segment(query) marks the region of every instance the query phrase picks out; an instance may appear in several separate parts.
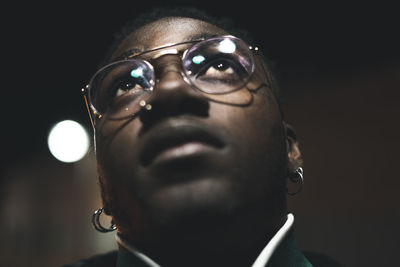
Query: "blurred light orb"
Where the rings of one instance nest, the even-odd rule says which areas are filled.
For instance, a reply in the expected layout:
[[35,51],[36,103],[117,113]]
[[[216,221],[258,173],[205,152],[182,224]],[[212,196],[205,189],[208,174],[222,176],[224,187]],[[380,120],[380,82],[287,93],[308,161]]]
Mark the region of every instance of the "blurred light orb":
[[65,120],[58,123],[52,127],[48,136],[48,146],[51,153],[58,160],[63,162],[70,163],[78,161],[84,157],[87,153],[89,148],[89,137],[87,132],[83,126],[77,122],[70,120]]

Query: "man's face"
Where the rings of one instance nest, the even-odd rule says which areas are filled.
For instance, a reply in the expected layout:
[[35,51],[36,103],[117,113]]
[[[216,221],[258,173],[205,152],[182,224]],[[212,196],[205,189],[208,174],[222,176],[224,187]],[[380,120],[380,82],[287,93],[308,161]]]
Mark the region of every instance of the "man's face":
[[[270,87],[260,85],[268,82],[267,76],[262,69],[260,57],[255,54],[256,67],[247,87],[260,88],[252,92],[245,87],[233,92],[221,95],[207,97],[202,93],[193,89],[182,77],[180,55],[165,54],[153,60],[146,57],[154,66],[157,80],[152,97],[152,109],[143,111],[135,118],[114,120],[106,113],[96,123],[96,145],[99,170],[105,205],[110,211],[121,233],[133,238],[146,239],[148,235],[160,233],[166,229],[190,229],[194,227],[230,223],[232,219],[246,211],[252,210],[262,212],[267,217],[276,216],[277,198],[280,202],[284,193],[284,177],[287,156],[283,128],[278,106]],[[167,18],[149,24],[130,34],[121,44],[114,54],[114,58],[131,49],[147,50],[167,44],[184,42],[200,34],[223,35],[229,34],[213,25],[197,20],[185,18]],[[178,49],[187,49],[190,44]]]

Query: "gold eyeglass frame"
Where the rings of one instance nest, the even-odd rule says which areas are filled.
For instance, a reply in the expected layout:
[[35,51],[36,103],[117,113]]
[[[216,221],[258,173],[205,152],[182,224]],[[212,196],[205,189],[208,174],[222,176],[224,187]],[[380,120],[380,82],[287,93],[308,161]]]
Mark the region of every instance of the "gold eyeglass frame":
[[[179,54],[180,52],[176,49],[165,49],[176,46],[194,43],[197,43],[215,38],[232,38],[237,39],[241,41],[246,44],[243,40],[237,37],[230,35],[223,35],[221,36],[215,36],[208,38],[201,38],[194,40],[187,41],[176,43],[171,43],[160,46],[144,51],[140,51],[129,54],[125,56],[126,52],[118,58],[123,58],[105,65],[101,68],[91,77],[90,82],[86,86],[81,89],[85,103],[86,108],[88,112],[89,118],[92,126],[94,130],[95,126],[94,117],[96,116],[100,119],[103,115],[97,111],[97,110],[93,105],[89,103],[88,94],[89,88],[94,76],[102,70],[106,68],[110,65],[122,61],[132,59],[139,56],[159,50],[162,50],[150,59],[153,60],[167,54]],[[140,105],[148,110],[152,109],[151,108],[151,104],[147,104],[143,101],[144,102],[140,102]],[[254,52],[258,52],[259,48],[256,46],[248,46],[247,44],[248,49]],[[184,81],[197,88],[196,86],[187,81],[185,74],[183,74]],[[184,58],[186,53],[191,47],[190,47],[183,51],[182,59]],[[238,89],[233,90],[225,93],[229,93],[234,91]],[[254,68],[252,73],[249,77],[254,73]],[[201,91],[201,89],[197,89]]]

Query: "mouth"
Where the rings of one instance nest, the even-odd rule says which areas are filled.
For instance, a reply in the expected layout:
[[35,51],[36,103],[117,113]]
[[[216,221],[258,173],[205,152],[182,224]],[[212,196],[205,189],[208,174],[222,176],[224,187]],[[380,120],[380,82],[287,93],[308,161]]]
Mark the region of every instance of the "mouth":
[[169,121],[151,130],[145,140],[140,153],[140,160],[142,165],[146,167],[151,164],[172,160],[183,159],[224,148],[225,144],[215,129],[212,130],[205,126],[186,121]]

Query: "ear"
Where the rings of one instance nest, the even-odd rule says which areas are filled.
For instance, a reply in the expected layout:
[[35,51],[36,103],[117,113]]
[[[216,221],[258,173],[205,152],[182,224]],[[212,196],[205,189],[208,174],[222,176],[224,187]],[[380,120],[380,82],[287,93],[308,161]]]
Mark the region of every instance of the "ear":
[[299,148],[299,143],[298,143],[296,134],[292,126],[287,123],[283,120],[283,125],[285,129],[286,137],[286,143],[288,159],[288,169],[289,173],[294,173],[298,168],[303,166],[303,161],[301,152]]
[[98,183],[100,187],[101,192],[101,196],[103,204],[104,212],[105,214],[110,216],[111,215],[109,202],[109,194],[107,193],[106,182],[106,181],[101,167],[99,163],[97,166],[98,176]]

